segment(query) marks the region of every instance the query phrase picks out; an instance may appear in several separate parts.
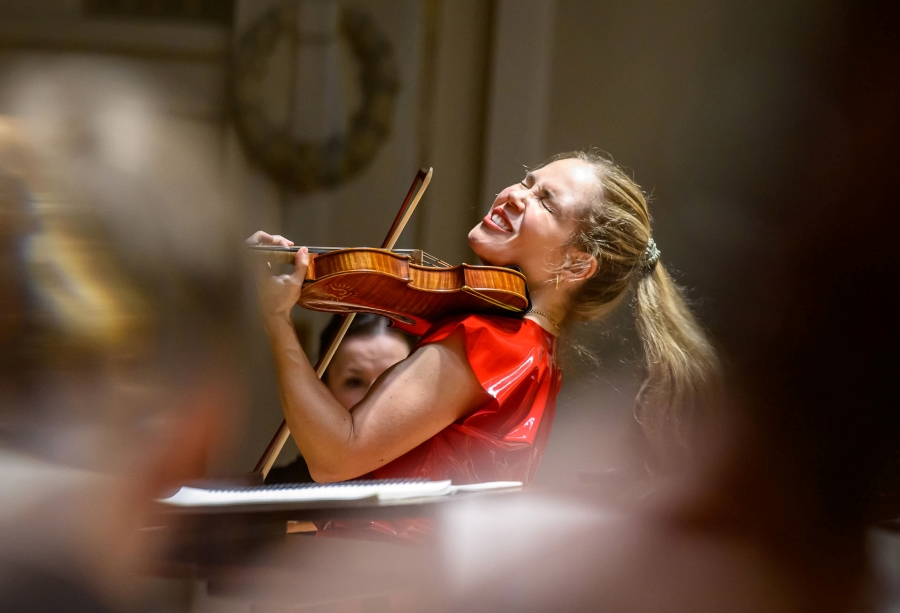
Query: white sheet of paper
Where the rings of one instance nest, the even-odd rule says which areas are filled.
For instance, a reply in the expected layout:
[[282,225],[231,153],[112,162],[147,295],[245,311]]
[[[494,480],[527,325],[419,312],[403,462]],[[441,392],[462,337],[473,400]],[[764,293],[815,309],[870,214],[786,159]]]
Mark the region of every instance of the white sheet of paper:
[[183,487],[171,497],[158,501],[172,506],[191,507],[291,503],[358,500],[369,498],[381,500],[393,500],[446,495],[461,491],[480,491],[521,487],[522,482],[493,482],[453,486],[449,480],[437,481],[422,481],[371,483],[346,483],[308,485],[294,488],[279,486],[238,489],[206,489],[190,487]]

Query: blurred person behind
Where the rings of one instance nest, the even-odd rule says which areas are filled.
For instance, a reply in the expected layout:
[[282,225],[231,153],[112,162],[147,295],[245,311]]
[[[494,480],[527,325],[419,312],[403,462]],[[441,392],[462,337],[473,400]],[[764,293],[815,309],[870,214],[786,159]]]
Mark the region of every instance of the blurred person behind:
[[[900,258],[895,236],[900,208],[896,187],[900,134],[900,40],[896,35],[898,4],[841,2],[841,20],[808,73],[817,104],[804,106],[795,122],[797,149],[767,173],[765,212],[775,248],[747,252],[730,271],[728,305],[746,305],[723,314],[719,334],[728,370],[724,434],[712,456],[694,466],[680,481],[659,480],[651,497],[624,505],[587,491],[575,496],[534,495],[512,502],[476,503],[450,511],[444,516],[446,565],[433,598],[455,611],[659,611],[709,612],[893,611],[881,601],[865,558],[865,527],[900,516],[900,416],[896,408],[896,352],[900,339],[892,291]],[[755,151],[771,162],[771,151]]]
[[[368,390],[381,373],[407,356],[414,344],[415,338],[391,326],[388,318],[368,313],[358,313],[348,329],[329,367],[323,375],[323,380],[340,404],[348,410],[363,398]],[[320,335],[319,355],[324,353],[336,335],[344,318],[336,314]]]
[[[363,398],[376,379],[391,366],[408,356],[416,338],[390,326],[387,318],[369,313],[357,313],[346,333],[322,379],[337,401],[348,411]],[[288,465],[274,468],[266,478],[266,483],[313,482],[305,461],[301,456]],[[335,314],[320,334],[318,352],[320,357],[325,353],[341,327],[344,317]]]
[[202,476],[207,457],[228,426],[228,410],[243,391],[237,373],[239,315],[242,302],[235,220],[222,209],[224,200],[201,149],[143,111],[126,118],[148,127],[142,138],[130,131],[133,160],[108,146],[123,128],[121,114],[113,121],[103,111],[115,100],[117,75],[93,71],[89,64],[68,64],[46,74],[35,74],[45,88],[65,88],[67,104],[44,116],[0,119],[0,467],[3,495],[0,505],[0,610],[128,611],[140,602],[136,572],[150,554],[138,531],[153,500],[184,480]]

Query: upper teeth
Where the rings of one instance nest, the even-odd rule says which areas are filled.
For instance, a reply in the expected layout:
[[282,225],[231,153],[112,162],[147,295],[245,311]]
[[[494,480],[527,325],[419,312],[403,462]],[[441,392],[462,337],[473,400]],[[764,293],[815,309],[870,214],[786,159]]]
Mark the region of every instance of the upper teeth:
[[506,220],[496,213],[495,213],[490,217],[493,222],[504,230],[511,231],[512,227],[508,224]]

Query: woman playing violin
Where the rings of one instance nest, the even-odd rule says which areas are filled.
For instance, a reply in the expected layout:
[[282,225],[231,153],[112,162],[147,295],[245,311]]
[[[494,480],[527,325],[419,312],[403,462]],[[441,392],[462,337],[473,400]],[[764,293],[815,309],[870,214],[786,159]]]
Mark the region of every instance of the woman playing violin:
[[[286,421],[315,481],[340,481],[365,475],[377,478],[426,477],[463,483],[500,480],[532,480],[549,436],[561,379],[557,365],[558,335],[572,321],[602,319],[633,289],[637,329],[642,338],[648,373],[637,402],[636,416],[660,453],[689,444],[688,429],[702,407],[702,397],[717,369],[716,356],[663,267],[651,235],[646,200],[639,187],[619,168],[595,151],[559,154],[498,194],[486,217],[468,234],[469,245],[485,264],[520,267],[527,280],[533,307],[523,318],[475,315],[448,318],[433,325],[410,356],[388,369],[348,412],[318,378],[298,343],[289,314],[300,297],[309,258],[305,248],[297,252],[293,274],[275,275],[263,271],[258,282],[262,312],[275,359]],[[248,243],[291,246],[287,239],[257,231]]]

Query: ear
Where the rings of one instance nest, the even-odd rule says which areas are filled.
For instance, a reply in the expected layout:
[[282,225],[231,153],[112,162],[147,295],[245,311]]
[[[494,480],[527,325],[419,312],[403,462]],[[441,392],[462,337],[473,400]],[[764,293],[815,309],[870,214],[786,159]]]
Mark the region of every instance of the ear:
[[583,281],[592,277],[596,272],[598,267],[598,263],[595,256],[581,251],[577,251],[572,254],[571,262],[565,273],[568,281]]

